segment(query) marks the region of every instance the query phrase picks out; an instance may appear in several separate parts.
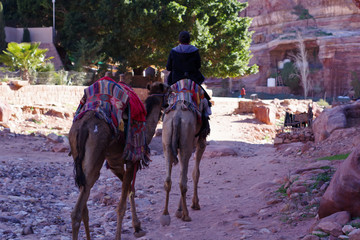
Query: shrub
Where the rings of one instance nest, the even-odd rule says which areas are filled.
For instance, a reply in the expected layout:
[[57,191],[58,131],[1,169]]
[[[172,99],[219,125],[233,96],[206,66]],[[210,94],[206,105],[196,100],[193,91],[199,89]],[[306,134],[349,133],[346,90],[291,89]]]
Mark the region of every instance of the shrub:
[[319,106],[324,107],[329,107],[330,106],[328,102],[326,100],[322,99],[320,99],[320,100],[316,102]]
[[289,87],[293,92],[299,89],[299,86],[300,80],[297,74],[296,75],[296,70],[294,64],[291,62],[287,62],[286,64],[285,62],[283,69],[281,70],[281,74],[280,74],[285,85]]

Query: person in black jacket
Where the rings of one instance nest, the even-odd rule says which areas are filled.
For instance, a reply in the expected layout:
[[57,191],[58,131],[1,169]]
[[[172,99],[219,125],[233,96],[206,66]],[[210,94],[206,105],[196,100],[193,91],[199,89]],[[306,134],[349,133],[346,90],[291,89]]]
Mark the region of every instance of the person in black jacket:
[[172,49],[169,55],[167,63],[166,68],[170,73],[167,80],[168,85],[171,85],[182,79],[190,79],[200,85],[202,84],[205,78],[204,77],[199,70],[201,66],[201,60],[198,48],[190,44],[190,34],[186,31],[182,31],[179,35],[179,42],[180,44],[176,47]]
[[[190,34],[186,31],[182,31],[179,35],[179,45],[171,50],[168,59],[166,67],[167,71],[171,71],[167,79],[167,83],[169,86],[175,83],[180,80],[185,79],[189,79],[195,82],[202,88],[201,84],[206,80],[200,71],[201,64],[201,60],[198,48],[190,44]],[[202,118],[202,125],[200,131],[195,135],[205,139],[210,132],[209,117],[212,113],[211,112],[211,106],[210,97],[203,88],[206,100],[207,98],[205,110],[203,110],[201,118]]]

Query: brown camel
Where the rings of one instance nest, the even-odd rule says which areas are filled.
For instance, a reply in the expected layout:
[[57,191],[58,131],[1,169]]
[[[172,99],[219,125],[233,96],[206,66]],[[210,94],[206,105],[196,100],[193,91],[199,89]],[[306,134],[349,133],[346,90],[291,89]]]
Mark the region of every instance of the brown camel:
[[[109,169],[122,181],[122,191],[117,210],[117,223],[116,240],[121,240],[121,235],[122,221],[125,213],[127,201],[127,196],[129,196],[131,207],[132,219],[132,223],[134,230],[134,236],[139,237],[145,235],[145,231],[142,230],[141,225],[136,213],[133,186],[131,186],[132,181],[137,170],[137,164],[130,162],[125,163],[123,156],[125,142],[125,138],[124,134],[120,134],[119,138],[115,138],[113,132],[108,123],[97,117],[95,111],[87,111],[83,117],[73,123],[69,133],[69,138],[71,149],[71,153],[74,160],[74,166],[75,178],[79,186],[80,193],[76,204],[71,214],[72,222],[72,236],[74,240],[77,240],[81,221],[83,221],[87,240],[90,240],[89,219],[87,204],[91,189],[100,175],[100,170],[106,158]],[[157,82],[149,86],[149,96],[146,100],[147,116],[145,121],[150,123],[146,127],[147,144],[149,144],[153,136],[158,121],[160,116],[161,108],[165,99],[163,96],[167,92],[168,88],[165,84]]]
[[[166,179],[164,185],[166,193],[165,206],[160,221],[163,226],[170,224],[170,216],[168,211],[169,195],[172,183],[171,178],[172,166],[180,162],[180,181],[179,183],[181,195],[177,211],[175,215],[185,221],[191,221],[187,207],[186,201],[187,185],[187,177],[189,161],[195,147],[195,165],[192,174],[194,187],[194,191],[191,208],[195,210],[200,210],[197,188],[200,175],[199,167],[201,159],[206,147],[206,134],[201,134],[197,136],[201,128],[201,124],[198,120],[197,114],[184,107],[184,102],[178,101],[174,106],[171,111],[167,111],[164,115],[163,122],[162,138],[164,154],[166,163]],[[180,161],[177,158],[178,153]]]

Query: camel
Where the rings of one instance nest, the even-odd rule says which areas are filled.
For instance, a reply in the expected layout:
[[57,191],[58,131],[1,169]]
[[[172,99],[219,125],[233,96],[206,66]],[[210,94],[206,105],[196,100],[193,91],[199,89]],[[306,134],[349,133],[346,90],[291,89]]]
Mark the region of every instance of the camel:
[[[90,240],[89,219],[89,213],[87,203],[91,189],[100,175],[100,170],[104,164],[105,159],[108,167],[122,182],[122,190],[120,200],[117,209],[117,221],[116,240],[121,240],[121,231],[123,218],[125,213],[128,195],[130,201],[132,217],[132,225],[134,229],[134,236],[139,237],[143,236],[147,233],[141,228],[141,224],[136,213],[134,194],[135,190],[133,181],[135,180],[135,176],[138,169],[138,164],[131,162],[126,163],[123,156],[125,141],[125,134],[123,133],[116,138],[109,124],[105,121],[97,117],[95,112],[90,110],[86,112],[82,118],[74,122],[69,133],[69,138],[71,149],[71,154],[74,160],[74,167],[75,179],[80,191],[76,204],[71,214],[72,224],[72,239],[77,240],[81,223],[83,221],[87,240]],[[146,143],[149,144],[154,134],[157,122],[159,121],[161,108],[165,99],[164,97],[168,87],[163,83],[157,82],[149,86],[149,96],[145,102],[147,110],[146,122],[151,123],[146,126]],[[126,116],[124,120],[126,123]]]
[[[177,101],[169,112],[167,109],[163,119],[162,141],[166,165],[166,177],[164,187],[166,193],[165,206],[160,221],[163,226],[170,225],[170,220],[171,220],[168,209],[169,198],[169,194],[171,190],[172,182],[171,180],[172,166],[180,162],[180,181],[179,183],[181,195],[177,210],[175,216],[185,221],[191,221],[187,207],[186,201],[187,185],[187,177],[189,161],[195,147],[195,165],[192,173],[194,190],[191,208],[195,210],[200,210],[200,207],[197,189],[200,175],[200,171],[199,168],[201,159],[206,147],[206,134],[199,134],[201,127],[201,122],[198,121],[197,113],[184,106],[184,101]],[[174,99],[180,93],[175,93]],[[193,98],[192,94],[189,98]],[[179,162],[177,155],[179,155]]]

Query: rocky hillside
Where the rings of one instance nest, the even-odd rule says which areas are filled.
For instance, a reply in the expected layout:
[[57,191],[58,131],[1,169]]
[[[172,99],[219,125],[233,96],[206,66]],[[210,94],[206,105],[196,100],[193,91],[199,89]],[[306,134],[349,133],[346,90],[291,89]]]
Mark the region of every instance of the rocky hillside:
[[305,0],[301,1],[297,0],[248,0],[249,7],[240,15],[254,18],[250,29],[254,31],[251,49],[253,56],[251,63],[259,65],[259,73],[242,79],[248,90],[255,90],[256,86],[267,86],[267,78],[278,70],[279,62],[290,58],[289,53],[295,49],[297,41],[294,31],[299,30],[305,42],[307,52],[314,95],[321,97],[347,95],[351,94],[351,81],[354,72],[360,73],[360,57],[359,53],[360,47],[360,11],[352,0],[325,0],[315,1]]

